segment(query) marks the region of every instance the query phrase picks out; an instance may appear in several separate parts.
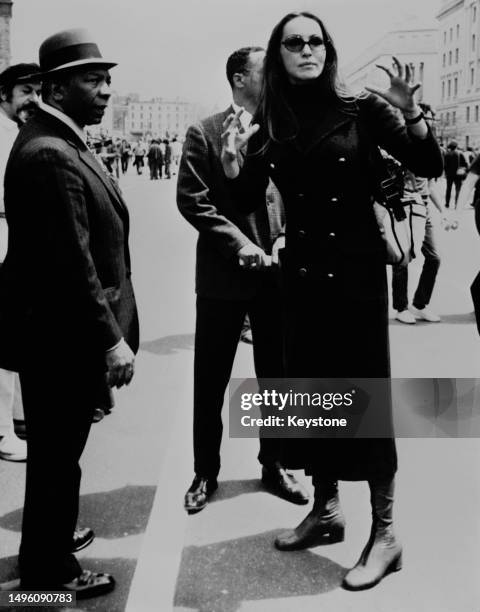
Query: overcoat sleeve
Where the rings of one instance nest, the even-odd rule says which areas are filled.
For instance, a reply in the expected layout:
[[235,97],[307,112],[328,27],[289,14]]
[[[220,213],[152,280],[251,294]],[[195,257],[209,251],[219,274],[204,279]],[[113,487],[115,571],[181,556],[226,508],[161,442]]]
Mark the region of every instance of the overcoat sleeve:
[[213,168],[212,160],[215,155],[208,143],[203,128],[199,125],[192,125],[187,132],[180,164],[177,188],[177,205],[180,212],[190,224],[203,235],[208,235],[211,241],[226,258],[232,257],[244,246],[251,243],[250,239],[229,219],[221,212],[212,197],[213,172],[222,172],[221,168]]
[[429,127],[428,134],[425,139],[418,138],[410,131],[400,119],[393,107],[373,93],[364,98],[359,100],[361,115],[366,124],[370,136],[376,144],[386,151],[417,176],[431,178],[440,177],[443,171],[443,161],[440,148]]
[[[82,177],[75,164],[67,154],[61,150],[52,147],[42,149],[36,152],[30,161],[30,177],[36,184],[41,201],[47,203],[44,212],[46,223],[43,239],[48,241],[51,251],[64,268],[68,265],[69,282],[77,288],[82,300],[82,315],[91,327],[100,344],[106,351],[119,342],[123,335],[104,293],[90,250],[90,227],[85,195],[85,188]],[[58,295],[60,309],[61,307],[62,295]],[[72,321],[72,328],[75,329],[75,321]],[[71,338],[73,346],[76,338]]]

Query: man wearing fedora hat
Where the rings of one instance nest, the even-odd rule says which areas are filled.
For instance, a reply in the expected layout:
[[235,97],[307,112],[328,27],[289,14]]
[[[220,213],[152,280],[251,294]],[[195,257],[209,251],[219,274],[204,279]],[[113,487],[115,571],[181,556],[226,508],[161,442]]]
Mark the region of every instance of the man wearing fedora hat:
[[72,553],[72,539],[78,515],[80,478],[79,460],[87,440],[95,407],[109,400],[109,386],[121,387],[131,381],[134,371],[134,357],[139,341],[137,310],[131,282],[131,270],[128,244],[129,216],[120,191],[87,148],[84,126],[100,123],[110,97],[110,76],[108,70],[116,64],[102,57],[97,45],[85,30],[67,30],[51,36],[39,48],[43,103],[36,116],[22,128],[12,150],[5,175],[5,205],[10,235],[9,247],[0,278],[0,318],[16,339],[5,359],[20,375],[28,437],[27,479],[19,561],[22,588],[43,590],[64,589],[75,591],[78,598],[102,594],[115,587],[111,575],[83,570]]
[[[3,177],[10,151],[18,133],[18,127],[31,116],[38,106],[41,86],[41,81],[39,76],[40,68],[37,63],[23,63],[10,66],[0,74],[0,267],[7,251],[8,232],[4,209],[3,196]],[[13,415],[15,380],[15,373],[0,368],[0,459],[12,461],[26,461],[26,442],[18,438],[13,427]]]

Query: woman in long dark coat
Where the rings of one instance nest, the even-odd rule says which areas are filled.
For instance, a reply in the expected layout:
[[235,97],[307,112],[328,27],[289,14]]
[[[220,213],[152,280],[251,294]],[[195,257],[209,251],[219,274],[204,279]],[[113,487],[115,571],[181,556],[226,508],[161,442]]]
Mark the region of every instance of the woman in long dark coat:
[[[286,211],[286,246],[281,262],[285,288],[287,377],[309,378],[389,378],[388,314],[385,251],[371,204],[377,187],[376,172],[372,165],[373,151],[379,145],[419,176],[438,177],[442,171],[442,155],[414,99],[415,86],[410,83],[410,71],[395,60],[392,69],[383,68],[390,78],[390,89],[354,98],[344,95],[337,82],[337,56],[332,40],[322,22],[315,16],[306,12],[288,14],[274,29],[266,53],[262,100],[253,126],[245,132],[240,128],[239,113],[226,120],[222,162],[239,206],[246,213],[265,205],[265,191],[269,176],[281,191]],[[297,528],[278,537],[275,545],[284,551],[343,540],[344,522],[338,502],[337,480],[367,480],[370,486],[373,521],[370,539],[355,567],[345,576],[344,587],[363,590],[379,582],[386,573],[401,568],[401,548],[392,531],[393,490],[397,461],[394,439],[310,440],[301,446],[309,451],[300,458],[307,474],[312,474],[316,500],[311,512]],[[240,172],[240,152],[248,140],[248,151]],[[404,114],[405,122],[401,121],[391,104]],[[262,266],[262,262],[252,258],[251,266]]]

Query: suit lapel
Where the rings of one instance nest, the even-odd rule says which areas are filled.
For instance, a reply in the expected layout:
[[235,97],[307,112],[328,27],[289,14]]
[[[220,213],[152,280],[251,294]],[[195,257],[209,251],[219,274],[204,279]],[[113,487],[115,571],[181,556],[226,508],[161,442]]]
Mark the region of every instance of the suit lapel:
[[112,198],[113,203],[118,210],[124,215],[127,213],[127,208],[123,200],[121,192],[114,182],[93,155],[87,148],[79,148],[71,141],[68,143],[76,148],[80,159],[89,169],[93,171],[102,182],[107,189]]
[[94,172],[104,185],[109,193],[113,204],[122,216],[128,216],[128,211],[119,188],[115,185],[113,180],[109,177],[100,164],[95,158],[86,145],[70,127],[52,115],[42,110],[38,110],[37,117],[41,120],[48,123],[50,127],[62,137],[78,154],[79,158],[90,170]]

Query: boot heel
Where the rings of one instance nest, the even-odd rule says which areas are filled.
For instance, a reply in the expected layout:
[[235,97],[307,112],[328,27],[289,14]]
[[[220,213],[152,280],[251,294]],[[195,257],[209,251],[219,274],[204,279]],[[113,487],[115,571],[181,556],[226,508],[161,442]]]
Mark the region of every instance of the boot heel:
[[396,559],[394,559],[390,565],[389,569],[391,572],[395,572],[401,570],[402,568],[402,553],[400,553]]

